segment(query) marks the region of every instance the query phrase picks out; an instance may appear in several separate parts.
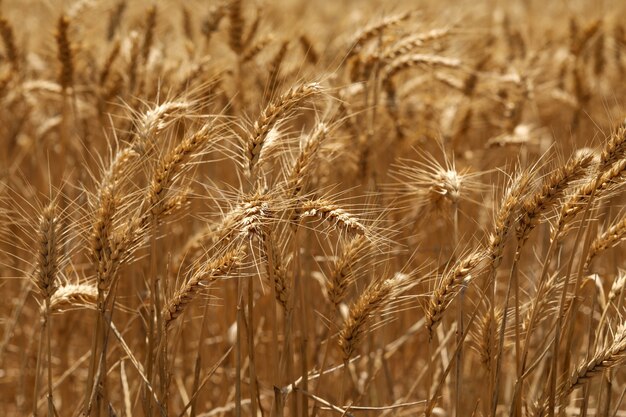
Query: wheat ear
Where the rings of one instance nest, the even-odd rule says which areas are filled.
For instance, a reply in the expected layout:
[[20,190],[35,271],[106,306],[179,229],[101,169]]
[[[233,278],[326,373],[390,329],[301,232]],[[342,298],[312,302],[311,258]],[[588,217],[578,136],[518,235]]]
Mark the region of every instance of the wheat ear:
[[431,338],[434,327],[441,319],[445,310],[460,292],[462,288],[478,275],[482,272],[478,267],[485,258],[486,253],[480,249],[476,249],[461,259],[450,269],[446,272],[435,290],[429,300],[426,309],[426,328]]
[[116,33],[119,28],[122,21],[123,15],[127,7],[127,0],[120,0],[110,12],[109,17],[107,24],[107,40],[110,41],[114,38]]
[[58,287],[57,291],[52,296],[50,300],[50,310],[62,312],[65,307],[69,309],[79,307],[92,308],[96,308],[98,290],[96,286],[89,284],[65,284]]
[[205,125],[200,129],[184,138],[182,142],[161,158],[153,174],[144,202],[148,206],[143,209],[148,210],[149,216],[153,218],[157,218],[161,215],[167,213],[167,208],[171,206],[166,199],[168,192],[173,184],[188,165],[189,161],[201,153],[214,136],[214,126],[210,123]]
[[145,64],[149,56],[154,40],[154,34],[157,22],[157,7],[155,3],[148,10],[146,14],[145,26],[144,33],[143,42],[141,50],[141,55]]
[[538,224],[542,215],[556,205],[567,189],[574,182],[583,178],[586,174],[587,170],[593,162],[593,154],[578,153],[572,159],[549,175],[539,190],[533,194],[522,203],[521,216],[516,228],[516,233],[519,247],[523,246],[533,228]]
[[576,190],[564,203],[561,208],[557,222],[552,232],[551,240],[560,240],[565,234],[567,230],[567,226],[572,222],[579,213],[585,209],[586,205],[596,197],[602,197],[611,192],[616,186],[624,181],[624,174],[626,171],[626,159],[621,159],[604,171],[600,171]]
[[173,296],[165,305],[163,316],[163,323],[166,328],[170,326],[173,321],[182,314],[184,310],[198,295],[203,290],[216,280],[225,276],[240,262],[242,254],[240,250],[236,249],[228,252],[212,261],[208,262],[200,267],[194,272],[189,280],[177,290]]
[[309,83],[297,86],[290,89],[276,100],[270,103],[262,112],[260,116],[254,123],[252,131],[249,134],[247,141],[247,156],[249,173],[252,173],[259,160],[262,149],[271,130],[276,126],[277,122],[295,107],[307,99],[322,92],[322,89],[319,83]]
[[263,249],[262,255],[265,261],[270,284],[274,286],[273,294],[276,300],[286,311],[288,307],[288,302],[290,298],[291,288],[292,284],[289,280],[288,264],[290,260],[289,257],[284,257],[278,243],[276,238],[269,228],[265,228],[262,235]]
[[410,55],[402,56],[395,60],[385,67],[381,78],[383,85],[387,86],[386,90],[390,90],[389,86],[393,77],[404,70],[418,66],[443,67],[452,68],[459,68],[463,62],[460,59],[427,54],[412,54]]
[[354,238],[346,244],[341,253],[333,264],[330,276],[326,283],[326,292],[329,300],[337,309],[344,300],[349,287],[356,280],[355,265],[362,256],[364,250],[368,247],[369,241],[362,235]]
[[626,120],[624,120],[617,128],[609,138],[602,150],[600,158],[599,170],[604,171],[618,161],[626,156]]
[[574,192],[562,206],[556,225],[552,232],[551,239],[558,240],[564,236],[568,225],[588,204],[592,203],[594,198],[598,197],[602,197],[614,189],[616,185],[624,182],[624,174],[626,171],[626,158],[622,158],[626,152],[626,127],[623,122],[616,130],[606,143],[602,151],[598,168],[595,174],[590,178]]
[[384,50],[382,54],[382,59],[387,62],[390,62],[402,56],[408,55],[418,48],[423,46],[428,42],[444,38],[450,35],[451,31],[451,27],[445,27],[443,28],[439,28],[433,29],[427,32],[406,37]]
[[61,65],[58,80],[59,85],[65,90],[71,87],[74,81],[74,72],[75,68],[74,63],[74,54],[69,37],[69,29],[70,21],[68,17],[64,15],[59,17],[57,24],[56,38],[58,59]]
[[588,270],[591,263],[596,256],[608,249],[616,246],[626,238],[626,216],[625,216],[611,226],[605,231],[596,237],[593,241],[589,249],[585,265],[585,269]]
[[348,53],[348,58],[358,54],[367,42],[375,38],[381,34],[387,29],[403,22],[415,15],[415,11],[408,11],[396,15],[385,17],[379,22],[368,26],[357,33],[354,37],[351,43],[351,47]]
[[146,148],[150,149],[157,145],[156,140],[159,134],[162,132],[182,115],[189,111],[191,107],[191,103],[186,101],[171,100],[155,106],[147,110],[140,116],[136,122],[136,132],[133,138],[133,147],[137,152],[142,153],[146,152]]
[[42,359],[44,334],[45,329],[47,342],[47,371],[48,393],[48,410],[54,409],[53,400],[51,339],[50,309],[51,297],[58,291],[58,281],[60,269],[60,249],[59,220],[57,216],[57,208],[56,201],[53,201],[43,209],[39,219],[38,238],[38,247],[37,266],[35,272],[35,282],[44,301],[44,309],[42,319],[42,326],[37,357],[36,373],[34,387],[33,415],[37,417],[37,404],[40,372]]
[[35,278],[35,282],[44,300],[49,300],[58,288],[58,279],[60,258],[59,239],[59,220],[57,216],[57,210],[56,203],[52,202],[44,208],[40,216],[38,234],[38,246],[37,265]]
[[626,359],[626,327],[623,323],[617,330],[615,336],[611,345],[598,351],[591,360],[586,360],[580,363],[572,375],[560,386],[558,394],[559,398],[563,398],[570,394],[574,389],[582,385],[607,370],[623,364]]
[[242,13],[242,0],[231,0],[227,8],[228,12],[230,26],[228,34],[228,43],[232,50],[238,54],[242,53],[243,45],[243,38],[244,24],[245,24]]
[[8,20],[1,16],[0,17],[0,36],[2,40],[7,58],[11,65],[12,69],[14,73],[18,73],[19,69],[19,58],[18,49],[15,42],[14,34],[12,25],[10,24]]
[[91,232],[89,236],[88,247],[90,258],[96,270],[97,278],[97,288],[103,292],[108,290],[112,278],[121,262],[125,252],[126,238],[124,231],[114,231],[114,219],[120,204],[119,188],[122,180],[132,166],[132,161],[138,154],[130,148],[122,148],[116,153],[109,166],[104,172],[98,189],[96,203],[91,218]]
[[300,212],[300,219],[311,217],[318,217],[330,222],[340,229],[342,229],[357,234],[363,235],[367,234],[367,229],[356,217],[328,200],[322,199],[303,202],[299,208]]
[[367,332],[375,315],[383,311],[394,298],[402,292],[407,283],[405,275],[399,275],[382,281],[374,281],[361,293],[357,299],[350,307],[349,315],[342,328],[339,334],[339,344],[342,350],[344,361],[347,361],[352,357],[359,346],[362,340],[363,335]]
[[328,128],[324,123],[319,123],[311,134],[307,139],[301,151],[295,161],[291,169],[287,182],[286,193],[291,197],[299,195],[306,182],[307,175],[310,175],[313,166],[318,156],[321,145],[328,133]]
[[243,198],[245,199],[224,216],[218,224],[209,224],[202,230],[190,237],[174,260],[173,265],[173,271],[178,271],[184,264],[185,257],[195,260],[203,255],[207,250],[216,246],[226,245],[237,238],[262,237],[265,230],[274,219],[275,210],[271,206],[271,196],[258,193]]

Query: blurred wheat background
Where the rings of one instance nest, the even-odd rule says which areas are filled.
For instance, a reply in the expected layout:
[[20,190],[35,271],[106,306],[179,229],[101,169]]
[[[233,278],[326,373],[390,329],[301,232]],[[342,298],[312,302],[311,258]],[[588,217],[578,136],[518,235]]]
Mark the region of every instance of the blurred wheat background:
[[185,0],[0,1],[0,9],[0,321],[0,414],[8,416],[295,416],[626,416],[625,238],[626,128],[626,4],[622,1],[425,1]]

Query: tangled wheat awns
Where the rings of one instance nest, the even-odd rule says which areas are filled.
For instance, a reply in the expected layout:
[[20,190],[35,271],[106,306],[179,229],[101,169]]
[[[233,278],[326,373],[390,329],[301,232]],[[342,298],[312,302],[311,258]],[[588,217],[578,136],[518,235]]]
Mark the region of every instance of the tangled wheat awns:
[[121,0],[47,2],[6,0],[0,3],[0,283],[5,302],[0,306],[0,408],[6,415],[61,416],[409,416],[625,416],[625,254],[626,109],[625,2],[478,1],[471,5],[455,0],[390,3],[381,0],[303,1],[204,0],[144,2]]

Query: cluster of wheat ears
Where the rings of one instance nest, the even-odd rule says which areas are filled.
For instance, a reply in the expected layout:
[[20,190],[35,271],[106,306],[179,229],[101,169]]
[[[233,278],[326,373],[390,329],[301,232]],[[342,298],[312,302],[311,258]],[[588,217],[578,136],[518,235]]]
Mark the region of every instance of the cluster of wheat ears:
[[0,328],[0,414],[31,416],[272,416],[626,416],[626,301],[624,187],[626,180],[626,62],[625,4],[621,0],[556,2],[528,1],[441,2],[319,1],[192,0],[188,1],[0,1]]

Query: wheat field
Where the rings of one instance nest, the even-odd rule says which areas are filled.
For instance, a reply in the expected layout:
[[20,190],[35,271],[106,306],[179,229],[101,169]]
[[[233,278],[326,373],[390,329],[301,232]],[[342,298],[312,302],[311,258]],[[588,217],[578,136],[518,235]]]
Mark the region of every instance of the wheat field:
[[227,0],[1,0],[0,5],[0,357],[0,416],[288,417],[513,416],[626,416],[626,244],[626,25],[624,0],[539,1]]

